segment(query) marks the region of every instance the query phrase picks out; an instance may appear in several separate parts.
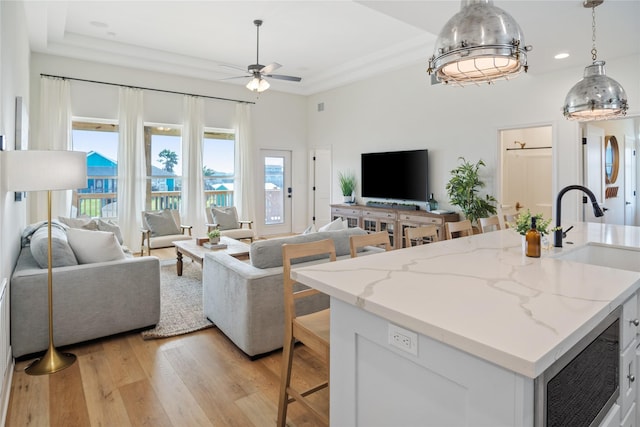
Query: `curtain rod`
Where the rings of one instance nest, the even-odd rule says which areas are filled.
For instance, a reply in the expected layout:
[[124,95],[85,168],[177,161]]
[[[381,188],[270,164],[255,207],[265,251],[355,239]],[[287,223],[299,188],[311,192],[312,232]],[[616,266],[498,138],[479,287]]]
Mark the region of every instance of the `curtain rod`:
[[194,94],[182,92],[159,89],[144,87],[128,85],[92,80],[69,77],[52,75],[48,74],[39,74],[43,77],[48,77],[59,78],[65,80],[73,80],[83,82],[99,84],[122,87],[127,87],[137,89],[160,92],[165,93],[181,95],[185,95],[204,98],[226,101],[250,104],[256,104],[252,101],[239,100],[235,99],[203,95]]

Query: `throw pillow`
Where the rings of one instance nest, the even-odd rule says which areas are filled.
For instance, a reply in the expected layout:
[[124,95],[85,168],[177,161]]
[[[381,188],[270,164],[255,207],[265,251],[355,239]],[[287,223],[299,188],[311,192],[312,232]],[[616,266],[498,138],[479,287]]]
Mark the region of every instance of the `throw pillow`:
[[[62,228],[52,226],[52,236],[51,240],[52,254],[52,267],[59,267],[77,265],[78,262],[69,244],[66,232]],[[32,234],[30,241],[30,249],[33,257],[40,268],[48,268],[48,234],[46,223]]]
[[237,229],[241,227],[238,221],[237,211],[235,207],[231,206],[232,207],[212,207],[211,210],[213,218],[214,223],[218,224],[220,230],[224,230]]
[[98,229],[100,231],[113,232],[121,246],[123,243],[123,236],[121,231],[118,225],[114,223],[110,220],[104,221],[106,220],[99,219],[97,223]]
[[316,229],[314,224],[312,224],[306,228],[303,232],[302,234],[311,234],[316,232]]
[[102,231],[92,231],[80,229],[68,229],[67,234],[68,240],[72,250],[80,264],[87,264],[125,259],[126,257],[114,233]]
[[89,230],[98,230],[98,226],[96,222],[91,217],[81,218],[58,217],[59,221],[64,224],[71,228],[81,228]]
[[151,232],[151,236],[164,236],[168,235],[181,234],[180,228],[176,223],[170,210],[166,208],[165,210],[156,212],[145,212],[144,214],[145,220]]
[[331,231],[342,230],[346,228],[342,219],[343,218],[336,218],[336,219],[329,223],[319,228],[318,231]]

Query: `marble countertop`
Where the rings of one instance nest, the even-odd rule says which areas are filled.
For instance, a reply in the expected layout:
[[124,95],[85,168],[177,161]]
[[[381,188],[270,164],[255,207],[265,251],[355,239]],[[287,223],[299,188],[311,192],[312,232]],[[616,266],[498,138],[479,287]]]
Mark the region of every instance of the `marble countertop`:
[[609,313],[634,293],[640,285],[640,273],[556,259],[555,255],[592,242],[629,247],[640,247],[640,227],[630,227],[576,222],[566,238],[564,247],[544,250],[541,258],[529,258],[522,255],[521,236],[511,230],[499,231],[351,259],[294,269],[292,276],[299,281],[397,324],[442,342],[530,378],[535,378],[577,342]]

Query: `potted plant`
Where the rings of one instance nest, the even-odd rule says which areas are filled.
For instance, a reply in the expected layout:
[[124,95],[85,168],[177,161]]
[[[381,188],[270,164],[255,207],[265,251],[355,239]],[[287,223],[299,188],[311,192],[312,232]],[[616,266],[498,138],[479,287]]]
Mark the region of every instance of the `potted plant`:
[[211,244],[215,244],[219,243],[220,239],[220,230],[217,228],[213,229],[207,233],[207,235]]
[[464,157],[460,157],[462,164],[451,171],[451,177],[449,181],[446,185],[446,190],[451,204],[459,207],[462,211],[466,219],[469,219],[473,224],[477,223],[478,218],[488,217],[496,213],[496,208],[493,204],[497,200],[489,194],[482,198],[479,194],[479,189],[485,186],[484,182],[480,180],[479,172],[480,166],[484,167],[485,163],[481,160],[474,164],[467,161]]
[[355,198],[356,177],[352,172],[348,172],[344,173],[340,172],[338,174],[340,188],[343,196],[345,203],[353,203]]
[[541,213],[531,215],[531,212],[527,208],[527,211],[519,213],[516,219],[515,223],[509,223],[509,227],[513,229],[522,236],[522,248],[524,253],[525,247],[525,236],[527,232],[531,227],[531,218],[536,217],[536,228],[540,234],[542,239],[542,246],[546,249],[549,245],[549,241],[547,237],[548,234],[556,230],[555,227],[548,229],[552,219],[545,219]]

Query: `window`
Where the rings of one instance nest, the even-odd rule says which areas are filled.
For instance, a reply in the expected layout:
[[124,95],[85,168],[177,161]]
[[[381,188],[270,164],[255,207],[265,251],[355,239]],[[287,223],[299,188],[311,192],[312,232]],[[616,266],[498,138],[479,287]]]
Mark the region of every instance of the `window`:
[[79,189],[75,195],[73,205],[78,215],[87,215],[93,217],[117,217],[117,211],[116,197],[117,191],[118,126],[116,124],[81,121],[74,121],[72,125],[72,146],[74,150],[87,152],[87,188]]
[[181,157],[182,151],[181,130],[175,127],[161,126],[145,126],[145,150],[147,161],[147,177],[146,210],[180,209],[182,182],[182,161]]
[[230,130],[221,130],[207,129],[205,132],[203,146],[203,173],[206,207],[214,206],[233,206],[234,202],[235,158],[235,134]]

